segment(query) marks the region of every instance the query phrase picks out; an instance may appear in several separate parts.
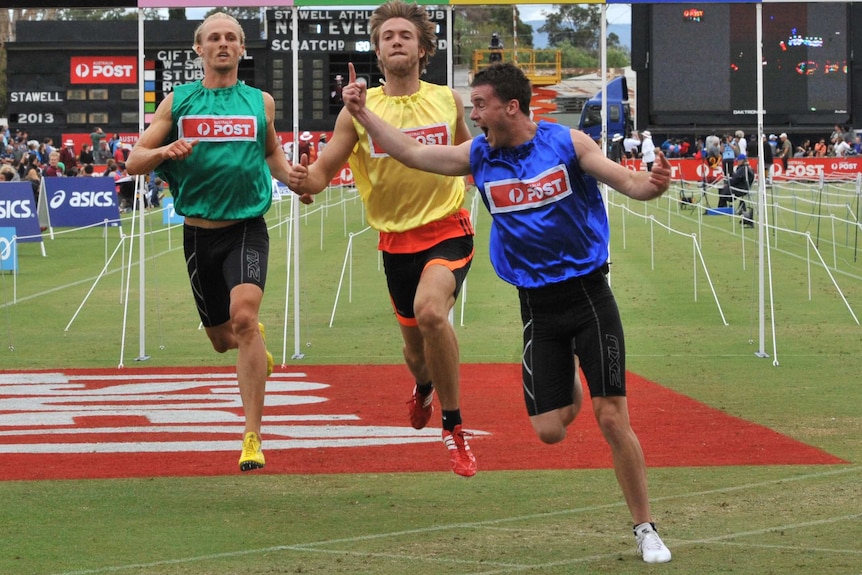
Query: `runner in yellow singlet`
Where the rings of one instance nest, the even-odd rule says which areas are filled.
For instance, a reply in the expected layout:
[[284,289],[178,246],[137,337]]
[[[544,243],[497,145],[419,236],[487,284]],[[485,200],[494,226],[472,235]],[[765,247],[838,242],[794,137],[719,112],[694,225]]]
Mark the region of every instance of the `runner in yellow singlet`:
[[[457,338],[448,318],[473,258],[473,230],[469,215],[462,206],[465,190],[463,178],[440,176],[405,167],[376,147],[363,128],[343,109],[337,119],[332,138],[312,165],[306,159],[294,166],[289,187],[307,196],[324,190],[348,159],[371,226],[379,232],[378,248],[382,251],[388,287],[404,342],[403,355],[416,384],[408,404],[409,423],[418,430],[426,426],[432,414],[435,389],[442,413],[443,441],[448,451],[453,472],[468,477],[476,474],[476,462],[462,429],[459,399],[459,352]],[[394,0],[377,7],[370,20],[371,40],[386,84],[369,90],[368,103],[378,114],[417,139],[431,143],[455,145],[470,139],[461,98],[453,89],[421,81],[419,76],[436,49],[435,27],[423,7]]]

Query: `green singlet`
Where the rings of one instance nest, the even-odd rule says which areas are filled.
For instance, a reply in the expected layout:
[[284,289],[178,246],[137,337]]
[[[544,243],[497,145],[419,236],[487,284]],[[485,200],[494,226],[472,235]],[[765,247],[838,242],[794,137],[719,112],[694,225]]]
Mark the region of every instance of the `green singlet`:
[[262,91],[240,82],[229,88],[207,89],[199,82],[177,86],[174,90],[172,111],[173,127],[165,144],[179,139],[200,140],[189,157],[183,160],[167,160],[156,168],[157,174],[169,183],[176,212],[181,215],[212,220],[240,220],[262,216],[268,211],[272,200],[272,183],[270,170],[266,162],[266,119]]

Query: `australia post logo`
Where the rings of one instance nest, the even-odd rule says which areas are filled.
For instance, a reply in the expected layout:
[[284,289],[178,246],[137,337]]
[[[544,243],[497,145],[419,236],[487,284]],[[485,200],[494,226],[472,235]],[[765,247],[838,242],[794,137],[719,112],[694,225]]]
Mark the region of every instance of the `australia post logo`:
[[[423,144],[428,145],[449,145],[451,140],[448,126],[444,123],[439,124],[405,129],[401,129],[402,132]],[[371,157],[375,157],[379,158],[388,156],[384,149],[377,144],[369,135],[371,153]]]
[[562,200],[572,194],[569,177],[564,165],[560,164],[545,171],[534,178],[527,180],[511,179],[489,182],[485,182],[485,191],[491,213],[503,213],[531,209]]
[[77,56],[70,59],[71,84],[137,84],[137,58],[133,56]]
[[180,138],[185,139],[213,142],[236,141],[257,141],[257,121],[255,116],[246,115],[228,116],[200,115],[188,115],[180,118],[178,124],[178,134]]

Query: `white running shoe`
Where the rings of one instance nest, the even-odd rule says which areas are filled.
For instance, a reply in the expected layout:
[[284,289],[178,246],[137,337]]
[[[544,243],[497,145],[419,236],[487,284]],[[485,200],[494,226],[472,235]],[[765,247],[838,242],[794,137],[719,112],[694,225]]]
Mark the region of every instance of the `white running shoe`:
[[653,524],[649,523],[642,523],[634,528],[634,532],[636,537],[638,551],[642,556],[644,561],[648,563],[665,563],[671,561],[671,552],[665,545],[656,530]]

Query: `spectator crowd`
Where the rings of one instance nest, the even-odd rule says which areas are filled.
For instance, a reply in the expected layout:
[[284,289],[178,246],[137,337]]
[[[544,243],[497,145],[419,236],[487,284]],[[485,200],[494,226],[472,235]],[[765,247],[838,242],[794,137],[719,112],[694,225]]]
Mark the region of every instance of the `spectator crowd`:
[[[756,158],[758,151],[755,135],[746,136],[741,129],[734,132],[721,135],[714,134],[704,138],[668,137],[657,147],[669,158],[692,158],[703,159],[715,168],[721,167],[723,172],[728,176],[733,169],[735,159],[740,155]],[[862,135],[857,135],[850,127],[836,124],[830,135],[817,138],[805,138],[801,143],[793,144],[786,133],[767,135],[764,144],[768,143],[774,159],[781,162],[786,166],[787,159],[805,157],[844,157],[862,155]],[[653,140],[648,131],[634,131],[627,135],[615,134],[611,141],[611,146],[617,142],[622,142],[622,156],[619,155],[619,149],[613,150],[612,159],[629,159],[642,158],[644,140]]]
[[[42,177],[110,176],[115,179],[122,209],[129,209],[128,184],[131,179],[125,170],[125,162],[132,148],[131,144],[123,142],[117,132],[110,137],[98,126],[89,135],[90,143],[84,143],[79,150],[70,138],[57,147],[49,136],[40,141],[30,138],[26,130],[19,129],[12,133],[8,126],[0,125],[0,181],[29,181],[33,187],[34,197],[38,200]],[[691,158],[702,159],[715,169],[721,168],[726,178],[731,176],[740,157],[757,157],[758,149],[754,136],[748,136],[741,130],[721,135],[711,135],[704,138],[668,137],[659,144],[655,143],[649,130],[614,135],[609,143],[609,155],[616,163],[630,159],[641,159],[651,165],[655,157],[653,150],[660,149],[667,158]],[[782,162],[784,169],[790,157],[850,157],[862,154],[862,135],[858,135],[849,127],[836,124],[830,135],[817,138],[807,138],[797,145],[792,144],[786,133],[768,135],[764,139],[770,148],[764,152],[767,163]],[[300,153],[307,153],[311,164],[321,149],[326,145],[325,134],[321,134],[318,146],[308,146],[312,137],[309,132],[304,132],[300,138]],[[148,186],[147,202],[157,208],[164,184],[151,174]],[[292,143],[283,145],[289,161],[293,161]]]
[[8,126],[0,125],[0,182],[23,181],[29,182],[33,188],[34,198],[38,201],[43,177],[79,177],[102,176],[113,177],[116,183],[122,209],[129,209],[128,200],[123,184],[132,180],[126,171],[125,162],[132,148],[131,144],[122,142],[118,132],[109,137],[97,126],[90,135],[90,143],[85,143],[77,150],[74,140],[68,139],[56,147],[52,138],[46,137],[40,141],[30,138],[27,131],[19,129],[13,133]]

